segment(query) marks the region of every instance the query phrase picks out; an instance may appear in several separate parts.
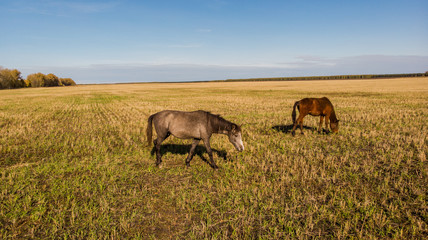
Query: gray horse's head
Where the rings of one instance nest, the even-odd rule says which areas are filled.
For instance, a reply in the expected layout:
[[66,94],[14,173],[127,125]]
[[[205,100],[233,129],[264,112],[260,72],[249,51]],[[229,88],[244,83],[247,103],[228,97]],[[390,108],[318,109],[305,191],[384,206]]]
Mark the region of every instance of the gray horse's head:
[[234,146],[240,152],[244,150],[244,145],[242,139],[241,129],[238,125],[234,124],[233,123],[232,129],[228,132],[228,136],[229,140]]

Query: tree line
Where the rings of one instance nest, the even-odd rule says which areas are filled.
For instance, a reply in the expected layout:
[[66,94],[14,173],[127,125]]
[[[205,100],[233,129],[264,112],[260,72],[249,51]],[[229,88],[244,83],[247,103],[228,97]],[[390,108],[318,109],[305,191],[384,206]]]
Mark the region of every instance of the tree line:
[[65,86],[73,86],[77,84],[70,78],[60,78],[55,75],[51,73],[46,75],[42,73],[36,73],[28,75],[26,79],[23,78],[20,71],[16,69],[9,69],[0,67],[0,89],[8,89],[30,87],[42,87]]
[[391,78],[414,77],[421,77],[428,76],[428,71],[424,73],[416,73],[394,74],[379,74],[373,75],[375,74],[367,75],[343,75],[323,76],[319,76],[297,77],[286,77],[264,78],[258,78],[238,79],[228,79],[224,81],[293,81],[316,80],[334,80],[357,79],[372,79]]

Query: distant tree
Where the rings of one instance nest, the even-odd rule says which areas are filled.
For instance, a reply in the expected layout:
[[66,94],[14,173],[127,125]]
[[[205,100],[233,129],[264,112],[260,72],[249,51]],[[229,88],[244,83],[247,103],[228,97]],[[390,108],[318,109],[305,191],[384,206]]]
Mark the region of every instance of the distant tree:
[[44,86],[47,87],[58,86],[62,86],[62,84],[58,77],[55,75],[51,73],[50,73],[46,75],[44,81],[45,79],[44,84]]
[[28,79],[28,78],[24,80],[25,86],[26,87],[31,87],[31,83]]
[[60,80],[63,86],[73,86],[77,84],[70,78],[61,78],[58,80]]
[[3,81],[2,73],[4,69],[1,65],[0,68],[0,89],[6,88],[5,85],[5,83]]
[[45,83],[46,75],[45,75],[41,73],[35,73],[27,76],[27,80],[31,86],[32,87],[41,87],[45,86]]
[[0,67],[0,88],[5,88],[9,89],[14,88],[20,88],[25,86],[24,80],[23,79],[21,75],[21,72],[16,69],[9,69]]
[[0,89],[7,89],[29,87],[40,87],[63,86],[72,86],[77,84],[70,78],[59,78],[54,74],[50,73],[46,75],[42,73],[36,73],[28,75],[26,79],[24,80],[21,75],[20,71],[16,69],[10,69],[4,68],[0,65]]

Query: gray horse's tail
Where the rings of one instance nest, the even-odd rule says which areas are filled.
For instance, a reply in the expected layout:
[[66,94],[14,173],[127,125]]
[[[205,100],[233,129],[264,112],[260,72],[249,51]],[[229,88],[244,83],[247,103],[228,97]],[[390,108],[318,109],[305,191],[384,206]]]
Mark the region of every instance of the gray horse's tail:
[[296,120],[296,107],[298,107],[300,103],[300,101],[299,101],[295,102],[295,103],[293,107],[292,116],[293,125],[295,124]]
[[146,131],[147,139],[147,144],[150,148],[152,141],[152,125],[153,117],[156,115],[154,114],[152,115],[148,118],[148,123]]

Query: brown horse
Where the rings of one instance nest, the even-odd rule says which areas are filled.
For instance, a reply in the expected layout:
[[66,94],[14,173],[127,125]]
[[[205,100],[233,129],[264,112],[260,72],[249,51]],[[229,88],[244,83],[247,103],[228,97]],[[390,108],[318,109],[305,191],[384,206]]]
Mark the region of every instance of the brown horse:
[[[320,120],[318,132],[321,132],[323,120],[325,116],[325,124],[327,132],[328,130],[328,122],[330,119],[330,127],[333,132],[337,132],[339,128],[339,120],[337,120],[335,112],[333,106],[328,98],[324,97],[322,98],[305,98],[299,101],[295,102],[293,109],[292,116],[293,124],[292,135],[295,136],[295,130],[298,124],[300,124],[301,135],[303,132],[303,118],[307,115],[316,116],[320,116]],[[296,106],[299,111],[299,115],[296,122]]]
[[214,168],[218,168],[213,159],[212,149],[211,149],[209,140],[213,133],[216,133],[228,135],[230,141],[238,151],[244,151],[244,146],[241,137],[241,128],[237,125],[224,119],[221,117],[202,110],[190,112],[186,112],[169,110],[165,110],[154,114],[148,118],[147,137],[148,145],[151,146],[152,132],[152,122],[157,133],[157,138],[153,141],[156,151],[156,167],[162,163],[160,151],[161,144],[168,136],[172,135],[178,138],[185,139],[194,139],[188,156],[186,160],[186,165],[189,166],[194,154],[196,146],[202,139],[210,158],[210,165]]

